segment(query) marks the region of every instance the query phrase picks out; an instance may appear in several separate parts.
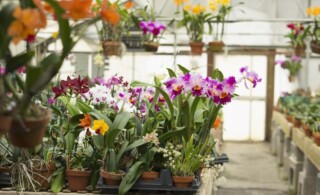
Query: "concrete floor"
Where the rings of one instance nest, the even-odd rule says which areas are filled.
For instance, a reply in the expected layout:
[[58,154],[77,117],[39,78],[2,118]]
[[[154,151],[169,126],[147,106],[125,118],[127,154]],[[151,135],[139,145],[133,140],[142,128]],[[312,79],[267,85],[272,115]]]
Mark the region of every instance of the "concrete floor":
[[276,162],[276,158],[270,154],[269,145],[268,143],[260,142],[225,142],[223,145],[223,151],[228,155],[230,162],[225,164],[225,169],[224,174],[227,179],[227,181],[220,186],[216,194],[221,195],[288,195],[288,186],[285,181],[280,180],[278,172],[278,168]]

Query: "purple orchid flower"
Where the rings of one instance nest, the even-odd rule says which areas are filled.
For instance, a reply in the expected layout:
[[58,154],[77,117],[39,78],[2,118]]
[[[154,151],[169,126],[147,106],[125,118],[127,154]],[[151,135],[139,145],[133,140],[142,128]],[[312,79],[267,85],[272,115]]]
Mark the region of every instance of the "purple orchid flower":
[[153,34],[154,36],[158,36],[161,32],[163,30],[166,28],[164,25],[157,21],[155,22],[151,22],[151,20],[148,24],[148,28],[149,32]]
[[245,78],[245,84],[246,88],[249,88],[246,81],[248,80],[248,81],[252,83],[253,86],[251,87],[255,88],[257,84],[257,83],[262,81],[261,77],[260,79],[257,73],[253,71],[249,71],[248,68],[249,67],[243,67],[240,69],[240,73],[242,70],[243,78],[244,80]]
[[53,105],[55,103],[55,99],[53,98],[49,98],[48,100],[48,104],[51,105]]
[[147,34],[148,30],[148,22],[144,21],[141,21],[139,24],[140,27],[143,32],[143,34]]
[[0,67],[0,76],[4,75],[6,71],[6,68],[1,66]]
[[301,61],[301,58],[299,56],[293,55],[291,58],[291,59],[293,62],[297,62]]

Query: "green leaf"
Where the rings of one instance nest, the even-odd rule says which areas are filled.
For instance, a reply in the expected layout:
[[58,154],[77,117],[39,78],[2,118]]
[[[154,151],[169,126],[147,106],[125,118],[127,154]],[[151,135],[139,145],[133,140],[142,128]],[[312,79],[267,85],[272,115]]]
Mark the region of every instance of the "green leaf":
[[214,79],[218,79],[219,81],[223,81],[224,79],[223,73],[218,69],[216,69],[212,72],[212,76],[210,76]]
[[27,90],[31,90],[29,89],[32,88],[34,84],[38,82],[38,79],[42,73],[42,68],[40,67],[31,66],[27,66],[26,71],[26,76],[27,74],[26,81],[26,86]]
[[161,86],[161,83],[159,79],[157,78],[159,77],[154,77],[154,82],[156,86]]
[[105,135],[106,138],[105,141],[108,148],[112,148],[114,143],[114,140],[116,137],[121,131],[120,129],[110,129]]
[[168,68],[167,69],[168,73],[170,77],[170,78],[177,77],[175,73],[172,69]]
[[125,111],[117,115],[113,123],[114,128],[120,129],[124,129],[126,126],[128,122],[132,117],[132,116],[129,112],[125,112]]
[[143,170],[144,161],[138,161],[133,165],[125,175],[121,182],[120,186],[119,187],[119,195],[123,195],[127,193],[139,178]]
[[61,191],[62,190],[65,183],[65,169],[66,168],[62,167],[60,168],[54,172],[54,175],[56,175],[54,179],[52,180],[51,184],[51,188],[50,188],[52,192],[57,193]]
[[115,163],[116,161],[117,165],[120,165],[120,161],[123,155],[126,150],[127,147],[129,143],[129,141],[125,141],[122,145],[117,155],[116,156]]
[[142,139],[140,139],[135,141],[127,147],[125,151],[126,152],[130,151],[130,150],[141,146],[147,143],[148,142],[146,142]]
[[27,51],[26,53],[20,54],[9,59],[6,66],[6,73],[11,73],[21,67],[27,65],[30,60],[31,60],[34,55],[34,51]]
[[113,149],[108,149],[108,155],[106,159],[108,161],[107,164],[107,170],[110,172],[116,172],[120,170],[116,170],[116,159],[115,150]]
[[71,154],[74,147],[75,141],[75,137],[74,133],[69,132],[64,136],[65,138],[66,146],[67,154]]
[[186,130],[184,127],[183,129],[177,130],[172,130],[167,132],[160,136],[159,137],[159,141],[162,143],[166,142],[167,140],[175,136],[177,136],[181,137],[181,134]]
[[173,104],[168,94],[160,87],[156,87],[157,91],[158,89],[159,91],[165,99],[169,109],[170,110],[171,118],[173,118],[174,114],[174,109]]
[[143,87],[152,86],[154,85],[143,82],[137,81],[132,81],[130,85],[130,86],[135,87],[137,87],[142,86]]
[[184,73],[182,74],[186,74],[190,72],[191,71],[187,69],[181,65],[178,64],[179,69]]
[[91,112],[92,108],[87,104],[82,101],[83,100],[77,99],[77,101],[76,105],[82,113],[87,113]]
[[12,3],[8,3],[3,7],[2,8],[0,12],[1,23],[0,28],[0,59],[4,59],[8,53],[9,52],[9,46],[11,39],[7,32],[8,30],[9,25],[11,24],[14,18],[13,18],[12,14],[15,7],[16,6]]
[[93,138],[93,142],[95,147],[99,150],[103,150],[104,148],[104,136],[98,135],[94,135]]

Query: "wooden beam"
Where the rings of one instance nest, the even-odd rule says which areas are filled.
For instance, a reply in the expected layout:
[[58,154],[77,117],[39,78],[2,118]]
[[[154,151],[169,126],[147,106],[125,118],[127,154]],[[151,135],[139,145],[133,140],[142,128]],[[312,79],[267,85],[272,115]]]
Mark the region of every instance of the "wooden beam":
[[265,128],[265,141],[270,141],[271,137],[271,127],[272,117],[274,98],[274,78],[275,70],[274,66],[275,60],[275,52],[271,52],[267,57],[267,78],[266,97],[266,109]]

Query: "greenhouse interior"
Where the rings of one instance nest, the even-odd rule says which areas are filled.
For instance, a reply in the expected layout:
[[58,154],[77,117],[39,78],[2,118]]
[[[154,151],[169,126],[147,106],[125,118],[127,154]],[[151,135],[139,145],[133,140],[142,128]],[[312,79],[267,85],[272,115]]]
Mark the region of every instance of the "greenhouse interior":
[[0,0],[0,194],[48,195],[53,194],[101,194],[138,195],[142,194],[221,195],[320,195],[320,2],[316,0]]

